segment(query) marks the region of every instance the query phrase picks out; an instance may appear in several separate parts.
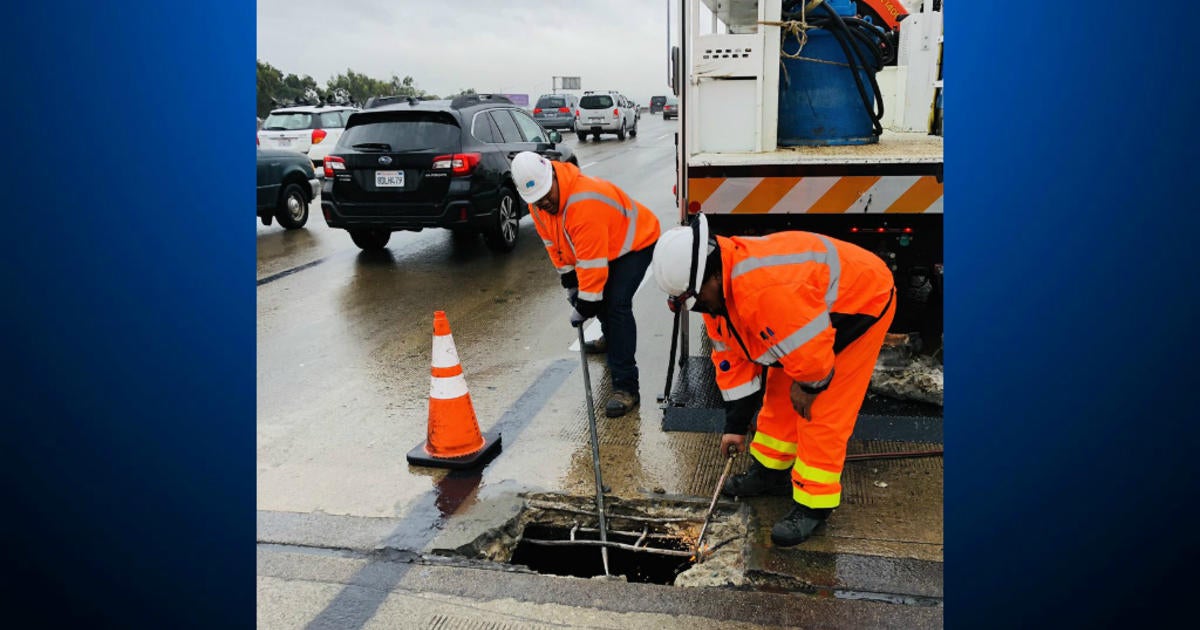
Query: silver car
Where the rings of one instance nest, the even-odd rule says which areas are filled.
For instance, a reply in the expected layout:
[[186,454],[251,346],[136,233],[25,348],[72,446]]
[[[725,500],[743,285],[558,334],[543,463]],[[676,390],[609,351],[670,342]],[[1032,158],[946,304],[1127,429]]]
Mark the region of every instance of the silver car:
[[576,109],[578,108],[578,97],[568,94],[552,94],[540,96],[533,110],[533,115],[536,121],[540,123],[545,129],[573,129]]

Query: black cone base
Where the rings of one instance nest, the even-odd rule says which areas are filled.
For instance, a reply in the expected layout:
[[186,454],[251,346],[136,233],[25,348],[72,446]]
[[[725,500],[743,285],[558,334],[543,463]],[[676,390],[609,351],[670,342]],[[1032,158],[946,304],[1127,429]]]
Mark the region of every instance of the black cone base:
[[455,458],[441,458],[432,456],[425,450],[426,442],[420,443],[407,454],[407,460],[410,465],[458,469],[464,469],[484,466],[501,451],[501,435],[497,432],[484,432],[482,435],[485,441],[483,448],[471,455]]

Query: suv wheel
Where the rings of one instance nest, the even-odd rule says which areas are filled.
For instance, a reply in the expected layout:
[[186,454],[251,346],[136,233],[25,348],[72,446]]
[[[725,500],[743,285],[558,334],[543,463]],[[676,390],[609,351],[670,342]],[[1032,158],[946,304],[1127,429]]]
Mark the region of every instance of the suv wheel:
[[307,223],[309,212],[309,202],[303,188],[299,184],[291,183],[284,188],[276,213],[276,217],[283,228],[291,230],[303,227]]
[[350,229],[349,233],[354,243],[363,250],[373,251],[382,250],[386,245],[390,239],[391,231],[384,229]]
[[583,143],[587,141],[587,133],[585,132],[577,132],[577,135],[579,142]]
[[633,128],[629,131],[629,136],[633,138],[637,138],[637,133],[638,119],[635,119]]
[[517,244],[520,214],[515,195],[510,188],[504,187],[496,212],[496,225],[484,231],[485,241],[490,249],[497,252],[511,252]]
[[626,138],[626,133],[625,124],[623,121],[621,127],[617,133],[617,137],[619,141],[624,141]]

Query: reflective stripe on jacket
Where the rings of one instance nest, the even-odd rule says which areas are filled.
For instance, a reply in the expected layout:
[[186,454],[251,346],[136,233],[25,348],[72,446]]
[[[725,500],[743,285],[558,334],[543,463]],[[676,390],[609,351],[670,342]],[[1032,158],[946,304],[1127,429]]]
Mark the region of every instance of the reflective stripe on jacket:
[[716,381],[724,401],[731,402],[754,394],[762,388],[761,376],[762,368],[747,359],[723,317],[702,314],[703,319],[712,349],[711,358],[715,369]]
[[577,167],[569,163],[552,162],[559,188],[559,213],[549,214],[529,205],[537,230],[557,271],[562,275],[575,269],[578,279],[580,300],[601,301],[608,274],[608,262],[630,252],[643,249],[655,243],[660,233],[659,221],[653,213],[610,182],[583,175]]
[[731,361],[729,372],[745,373],[745,367],[735,365],[735,360],[752,365],[778,365],[793,380],[811,388],[824,388],[833,376],[834,356],[863,331],[862,322],[874,322],[890,304],[893,288],[892,272],[878,256],[856,245],[815,233],[788,231],[760,237],[717,237],[721,250],[723,290],[729,320],[736,332],[735,345],[721,360]]

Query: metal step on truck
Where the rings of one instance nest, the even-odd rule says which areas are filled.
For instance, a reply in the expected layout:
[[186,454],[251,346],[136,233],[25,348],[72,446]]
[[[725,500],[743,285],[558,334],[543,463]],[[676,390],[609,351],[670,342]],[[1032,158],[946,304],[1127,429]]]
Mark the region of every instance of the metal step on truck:
[[[676,189],[681,225],[697,212],[705,213],[712,232],[725,235],[761,234],[790,229],[816,232],[852,242],[878,254],[893,270],[897,288],[897,314],[855,433],[866,439],[941,442],[942,278],[943,245],[942,32],[941,2],[909,0],[682,0],[670,9],[674,42],[668,64],[668,84],[680,101]],[[680,347],[677,380],[670,374],[662,396],[664,430],[722,432],[723,416],[706,337],[683,316],[675,341]],[[688,339],[698,336],[697,355],[692,357]],[[889,390],[892,376],[902,381]]]

